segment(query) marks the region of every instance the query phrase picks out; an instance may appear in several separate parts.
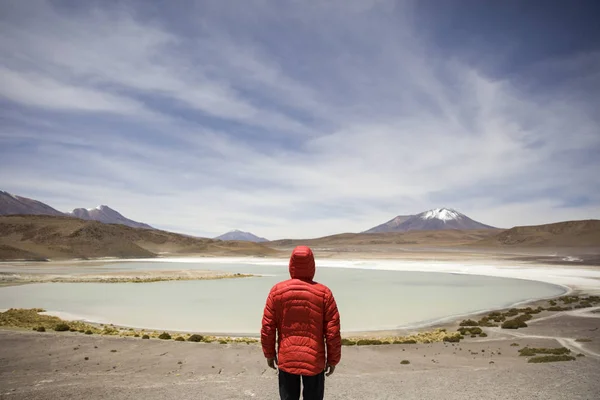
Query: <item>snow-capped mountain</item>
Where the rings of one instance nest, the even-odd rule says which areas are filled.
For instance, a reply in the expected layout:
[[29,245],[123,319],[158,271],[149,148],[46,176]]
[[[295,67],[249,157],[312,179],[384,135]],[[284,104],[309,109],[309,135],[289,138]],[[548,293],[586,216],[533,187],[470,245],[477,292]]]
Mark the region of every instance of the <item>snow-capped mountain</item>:
[[267,242],[268,240],[264,238],[255,235],[249,232],[245,232],[238,230],[233,230],[217,237],[214,239],[229,241],[237,241],[260,242]]
[[45,215],[64,216],[65,214],[39,201],[28,198],[15,195],[4,191],[0,191],[0,215],[12,215],[16,214],[37,215]]
[[134,228],[155,229],[147,224],[131,220],[125,217],[115,210],[105,205],[101,205],[93,209],[78,208],[67,214],[85,220],[93,220],[105,223],[114,224],[119,224],[129,226]]
[[365,231],[365,233],[398,232],[403,232],[417,230],[446,230],[450,229],[465,230],[490,229],[496,229],[494,227],[480,223],[453,209],[447,208],[437,208],[420,213],[409,217],[403,216],[396,217],[403,221],[400,223],[394,223],[396,218],[386,223]]
[[413,216],[411,215],[400,215],[383,224],[374,227],[362,233],[380,233],[391,232],[395,231],[400,225]]

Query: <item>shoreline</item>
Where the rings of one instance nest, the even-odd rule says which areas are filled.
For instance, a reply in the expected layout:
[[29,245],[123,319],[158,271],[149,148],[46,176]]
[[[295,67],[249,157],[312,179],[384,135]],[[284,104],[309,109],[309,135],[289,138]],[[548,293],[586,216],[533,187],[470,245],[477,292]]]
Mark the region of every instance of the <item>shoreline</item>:
[[[441,261],[424,263],[399,259],[363,259],[337,260],[325,259],[320,262],[318,268],[341,268],[373,270],[412,271],[422,272],[485,276],[526,280],[546,283],[563,288],[563,293],[545,298],[526,299],[499,307],[451,315],[429,320],[420,321],[396,328],[344,331],[345,336],[356,336],[381,337],[385,335],[422,331],[449,326],[461,319],[521,306],[526,306],[547,300],[578,293],[589,295],[600,294],[600,268],[592,268],[578,269],[527,263],[516,263],[497,260],[489,260],[485,264],[478,260],[467,259],[460,262]],[[26,275],[20,272],[12,275],[22,274],[26,279],[7,282],[1,279],[10,273],[2,270],[8,267],[0,265],[0,288],[8,286],[32,283],[120,283],[124,282],[143,283],[177,280],[225,279],[258,276],[253,274],[243,274],[225,273],[214,270],[137,270],[88,274],[71,273],[63,274],[38,273]],[[67,263],[59,262],[44,266],[43,270],[59,267],[70,268],[81,265],[104,266],[108,264],[134,262],[211,264],[234,263],[252,265],[278,265],[285,266],[287,259],[278,258],[234,257],[201,258],[186,257],[181,258],[126,259],[122,260],[101,260]],[[72,321],[82,321],[89,324],[111,324],[115,321],[98,320],[84,315],[76,315],[50,310],[48,315],[55,315],[59,317],[70,316]],[[257,338],[260,332],[202,332],[207,335],[246,337]],[[171,330],[163,328],[140,327],[123,324],[118,324],[125,329],[150,330]],[[187,334],[193,331],[172,331]],[[24,266],[19,263],[17,268]]]
[[231,279],[255,277],[259,275],[253,274],[230,273],[215,271],[185,270],[179,271],[170,270],[164,271],[141,271],[135,271],[88,274],[62,274],[28,273],[30,274],[0,272],[0,287],[20,285],[36,283],[149,283],[171,281],[187,281],[206,280]]
[[[516,302],[502,307],[453,315],[429,321],[419,322],[415,324],[392,329],[383,329],[348,331],[341,332],[343,338],[354,338],[377,339],[388,337],[401,337],[425,333],[430,333],[441,329],[445,330],[455,327],[461,320],[476,319],[490,313],[502,312],[519,307],[521,308],[536,307],[545,302],[559,299],[566,296],[593,296],[598,293],[564,286],[567,290],[559,295]],[[97,321],[66,312],[49,310],[45,310],[39,314],[56,317],[67,322],[87,324],[98,328],[109,326],[113,328],[128,331],[152,332],[156,333],[161,331],[179,335],[185,335],[198,334],[218,338],[244,338],[253,339],[260,338],[260,332],[253,333],[247,332],[218,332],[182,330],[150,327],[141,327],[124,324],[115,324],[109,321]],[[5,312],[10,309],[0,309],[0,312]]]

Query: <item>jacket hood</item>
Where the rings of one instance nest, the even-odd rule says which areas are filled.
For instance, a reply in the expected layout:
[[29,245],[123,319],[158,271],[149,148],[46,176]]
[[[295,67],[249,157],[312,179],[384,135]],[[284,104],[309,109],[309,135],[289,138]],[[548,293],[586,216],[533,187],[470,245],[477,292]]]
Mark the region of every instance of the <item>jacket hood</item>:
[[306,246],[298,246],[293,250],[289,264],[289,270],[291,278],[295,279],[312,280],[315,274],[315,262],[312,250]]

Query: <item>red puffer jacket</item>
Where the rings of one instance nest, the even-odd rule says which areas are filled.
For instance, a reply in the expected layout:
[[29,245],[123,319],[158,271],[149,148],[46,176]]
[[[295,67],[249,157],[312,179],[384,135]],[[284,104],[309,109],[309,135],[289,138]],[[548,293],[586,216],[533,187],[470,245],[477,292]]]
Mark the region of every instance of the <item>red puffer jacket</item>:
[[275,358],[276,331],[278,335],[277,340],[278,367],[288,373],[307,376],[317,375],[325,369],[326,363],[334,366],[339,363],[341,355],[340,319],[333,293],[326,286],[313,281],[315,270],[314,256],[310,248],[305,246],[298,246],[293,252],[290,259],[289,268],[291,279],[276,284],[271,290],[267,299],[262,321],[261,340],[265,358]]

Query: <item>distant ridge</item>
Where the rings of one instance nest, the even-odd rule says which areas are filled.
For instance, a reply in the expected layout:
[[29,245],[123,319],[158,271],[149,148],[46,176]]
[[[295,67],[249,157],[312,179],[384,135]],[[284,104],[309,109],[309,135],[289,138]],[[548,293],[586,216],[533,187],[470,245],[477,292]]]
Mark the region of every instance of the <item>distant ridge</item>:
[[259,243],[245,243],[225,242],[204,238],[196,238],[155,229],[138,229],[119,224],[109,224],[64,216],[32,215],[2,215],[0,219],[0,260],[37,260],[60,259],[82,259],[107,257],[124,258],[148,258],[169,255],[199,254],[217,256],[261,256],[276,255],[276,251]]
[[112,224],[119,224],[135,228],[154,229],[153,227],[147,224],[135,221],[127,218],[115,210],[105,205],[102,205],[92,209],[76,208],[72,212],[64,213],[57,210],[48,205],[37,200],[19,196],[4,191],[0,191],[0,215],[38,215],[61,216],[66,216]]
[[519,226],[508,229],[501,232],[496,235],[486,238],[475,243],[476,246],[527,247],[538,247],[542,246],[561,247],[590,247],[600,251],[600,220],[581,220],[577,221],[568,221],[549,224],[530,226]]
[[214,238],[218,240],[231,241],[243,241],[259,243],[264,242],[268,242],[268,239],[263,238],[255,235],[251,233],[238,230],[234,230]]
[[36,200],[11,194],[4,191],[0,191],[0,215],[12,215],[16,214],[33,215],[46,215],[61,216],[65,214],[43,203]]
[[101,205],[92,209],[79,208],[75,209],[67,215],[86,220],[93,220],[105,223],[114,224],[119,224],[135,228],[154,229],[153,227],[147,224],[135,221],[127,218],[115,210],[105,205]]
[[497,229],[497,228],[478,222],[455,210],[450,208],[436,208],[414,215],[401,215],[383,224],[379,225],[362,233],[407,232],[417,230],[451,230],[449,229],[463,230]]

